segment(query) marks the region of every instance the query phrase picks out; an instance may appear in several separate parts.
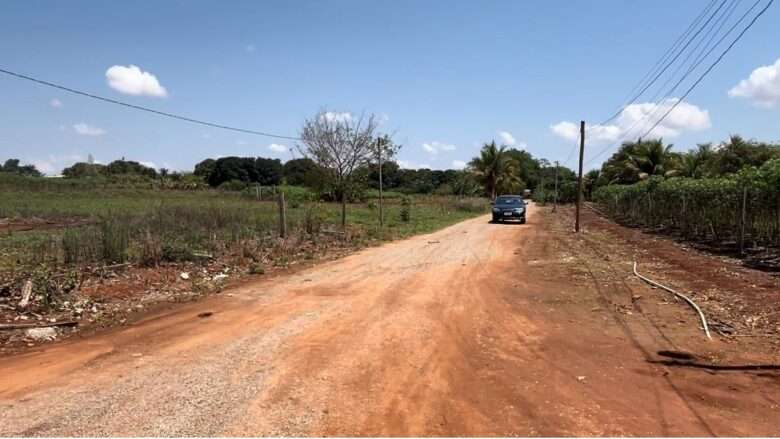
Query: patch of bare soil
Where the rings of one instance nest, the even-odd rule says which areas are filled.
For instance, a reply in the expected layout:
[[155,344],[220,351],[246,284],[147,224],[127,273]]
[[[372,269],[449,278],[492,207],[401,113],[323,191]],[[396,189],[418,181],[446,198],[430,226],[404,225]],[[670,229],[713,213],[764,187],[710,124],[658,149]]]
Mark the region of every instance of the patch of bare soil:
[[[780,275],[743,266],[740,260],[695,249],[688,244],[677,242],[673,239],[643,232],[638,229],[622,227],[590,210],[584,209],[583,224],[591,244],[614,264],[620,264],[624,271],[625,266],[635,260],[639,263],[639,272],[652,274],[652,278],[687,295],[697,302],[713,322],[714,332],[733,340],[737,338],[757,338],[740,342],[774,346],[776,352],[780,345]],[[674,301],[673,297],[667,296],[666,301]],[[569,209],[564,211],[568,215],[572,215]],[[659,291],[660,298],[664,292]]]
[[[438,232],[372,248],[287,275],[239,284],[207,299],[149,315],[132,326],[38,348],[0,360],[0,435],[173,436],[197,435],[278,436],[625,436],[756,436],[777,434],[780,384],[777,370],[702,368],[693,365],[769,364],[776,358],[770,342],[719,336],[713,341],[705,340],[690,310],[632,278],[622,255],[634,252],[632,245],[613,235],[598,239],[602,231],[594,222],[586,222],[584,235],[571,234],[565,210],[556,215],[531,205],[527,225],[489,224],[487,216],[465,221]],[[678,277],[663,279],[678,286]]]
[[[42,275],[12,273],[5,277],[0,276],[0,355],[10,354],[77,335],[86,335],[112,327],[130,325],[154,313],[169,309],[179,303],[195,301],[212,294],[216,294],[247,278],[272,277],[302,269],[315,263],[340,257],[355,249],[336,239],[326,239],[316,242],[302,242],[296,239],[279,240],[269,247],[266,253],[249,258],[239,253],[216,259],[207,258],[197,262],[166,263],[153,267],[146,267],[129,264],[119,264],[107,266],[56,267]],[[21,307],[24,284],[31,281],[33,293],[27,305]],[[45,288],[51,297],[43,294]]]
[[5,233],[26,231],[52,229],[77,227],[94,224],[94,220],[79,218],[46,219],[33,217],[33,218],[18,219],[8,218],[0,218],[0,233]]

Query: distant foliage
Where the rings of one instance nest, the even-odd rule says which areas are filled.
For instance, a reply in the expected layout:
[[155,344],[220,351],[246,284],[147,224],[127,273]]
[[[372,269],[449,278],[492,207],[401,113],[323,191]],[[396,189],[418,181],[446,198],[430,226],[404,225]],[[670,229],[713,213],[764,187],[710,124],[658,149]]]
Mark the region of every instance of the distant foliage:
[[155,178],[157,174],[156,170],[152,168],[135,161],[121,159],[113,161],[106,166],[106,172],[111,175],[138,175],[150,178]]
[[33,165],[20,165],[20,160],[16,159],[7,159],[0,167],[0,172],[30,177],[39,177],[43,174]]
[[197,170],[203,175],[210,167],[210,172],[204,177],[212,187],[217,187],[228,181],[239,181],[245,183],[257,183],[268,186],[277,185],[281,183],[282,179],[282,164],[280,160],[275,159],[244,157],[223,157],[214,161],[213,168],[211,163],[206,161],[199,163],[200,168]]
[[520,177],[519,168],[519,164],[508,152],[505,146],[498,146],[494,141],[489,143],[485,143],[480,151],[480,155],[470,161],[469,166],[476,178],[483,186],[486,194],[492,199],[501,194],[517,193],[523,190],[525,185]]
[[738,172],[725,177],[709,178],[666,178],[656,176],[632,185],[610,185],[595,189],[593,199],[611,216],[625,223],[675,232],[688,239],[704,241],[733,242],[739,238],[742,224],[742,202],[745,189],[747,193],[745,232],[746,238],[753,246],[780,246],[780,158],[765,161],[760,167],[748,166]]

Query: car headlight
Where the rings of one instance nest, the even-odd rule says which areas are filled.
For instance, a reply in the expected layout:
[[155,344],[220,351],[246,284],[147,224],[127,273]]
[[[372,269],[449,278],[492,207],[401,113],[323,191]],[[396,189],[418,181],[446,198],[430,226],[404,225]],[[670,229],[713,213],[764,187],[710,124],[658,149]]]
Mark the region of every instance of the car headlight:
[[518,213],[522,213],[524,212],[524,208],[515,208],[514,211]]
[[500,209],[496,208],[493,208],[492,211],[497,213],[500,212]]

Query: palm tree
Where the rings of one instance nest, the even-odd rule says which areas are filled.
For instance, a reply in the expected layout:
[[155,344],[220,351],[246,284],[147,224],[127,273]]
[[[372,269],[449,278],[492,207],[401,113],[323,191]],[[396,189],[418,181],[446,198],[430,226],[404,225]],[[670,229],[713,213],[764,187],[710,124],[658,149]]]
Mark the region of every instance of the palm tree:
[[676,174],[677,162],[677,155],[671,152],[672,145],[665,146],[661,140],[652,140],[637,144],[629,154],[623,166],[640,180],[643,180],[655,175],[668,176],[672,176]]
[[681,176],[692,178],[701,178],[705,176],[709,164],[714,154],[711,143],[697,145],[697,149],[689,151],[683,154],[681,158],[679,172]]
[[494,199],[499,191],[510,191],[519,189],[522,183],[518,173],[518,164],[507,153],[505,146],[498,147],[494,141],[483,145],[479,157],[476,157],[470,161],[469,167],[479,182],[484,186],[486,193],[490,195],[491,199]]

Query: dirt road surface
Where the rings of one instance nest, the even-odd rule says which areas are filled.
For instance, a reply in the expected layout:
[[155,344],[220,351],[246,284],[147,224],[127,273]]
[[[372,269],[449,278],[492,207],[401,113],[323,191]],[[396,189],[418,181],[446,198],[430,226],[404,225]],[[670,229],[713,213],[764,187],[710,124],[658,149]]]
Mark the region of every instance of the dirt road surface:
[[[437,232],[364,250],[348,257],[294,273],[245,284],[208,299],[151,316],[134,325],[0,359],[0,435],[92,436],[333,435],[510,435],[780,435],[780,383],[775,372],[720,372],[655,364],[656,350],[676,348],[717,352],[721,341],[706,342],[685,308],[678,305],[656,306],[683,329],[670,328],[659,314],[652,318],[620,307],[637,299],[612,280],[602,278],[603,268],[588,265],[588,255],[547,213],[532,207],[527,225],[489,224],[485,216]],[[633,283],[630,289],[648,297],[658,293]]]

